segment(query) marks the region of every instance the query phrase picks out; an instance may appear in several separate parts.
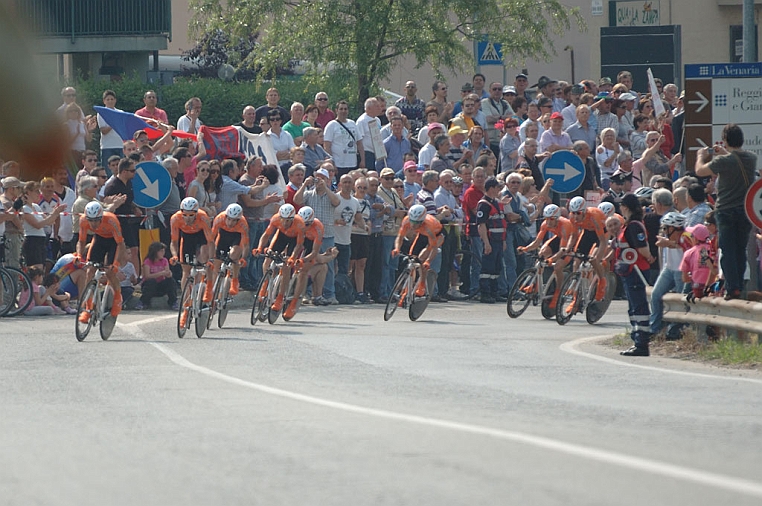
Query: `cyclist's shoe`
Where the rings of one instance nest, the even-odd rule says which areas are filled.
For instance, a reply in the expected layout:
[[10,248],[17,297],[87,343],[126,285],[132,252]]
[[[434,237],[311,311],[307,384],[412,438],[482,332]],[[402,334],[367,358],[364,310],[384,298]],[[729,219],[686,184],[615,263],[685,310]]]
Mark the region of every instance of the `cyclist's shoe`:
[[566,308],[566,312],[569,313],[574,313],[575,311],[577,299],[577,293],[575,292],[572,298],[572,299]]
[[548,308],[551,309],[555,309],[559,298],[560,293],[557,290],[553,295],[550,302],[549,301]]
[[267,296],[268,288],[268,284],[267,282],[263,282],[260,288],[258,295],[261,299],[262,298]]
[[87,324],[90,320],[91,314],[91,310],[86,309],[80,313],[78,317],[78,321],[82,323]]
[[112,306],[110,311],[110,315],[115,318],[120,314],[122,308],[122,304],[123,300],[120,291],[119,293],[115,293]]
[[426,294],[426,287],[425,280],[421,280],[418,284],[418,285],[415,291],[415,295],[419,297],[424,297]]
[[407,288],[403,288],[401,292],[400,293],[400,297],[398,302],[398,306],[403,308],[406,302],[407,292]]
[[180,315],[179,324],[180,327],[182,328],[186,327],[189,311],[189,309],[184,309]]
[[208,303],[212,301],[213,295],[213,284],[211,280],[206,281],[206,286],[205,291],[203,295],[203,301],[204,303]]
[[289,319],[294,317],[297,311],[297,307],[298,299],[294,298],[290,303],[285,310],[283,314],[284,318],[285,318]]
[[283,305],[284,298],[284,294],[278,294],[274,302],[271,307],[271,310],[278,312],[282,309]]
[[239,279],[238,278],[234,278],[231,280],[231,284],[229,290],[229,295],[234,296],[238,294],[240,289],[239,283]]
[[525,285],[520,288],[520,291],[526,294],[531,294],[534,290],[535,285],[534,283],[530,283]]
[[598,302],[604,299],[606,294],[607,282],[605,278],[599,278],[598,283],[595,295],[595,301]]

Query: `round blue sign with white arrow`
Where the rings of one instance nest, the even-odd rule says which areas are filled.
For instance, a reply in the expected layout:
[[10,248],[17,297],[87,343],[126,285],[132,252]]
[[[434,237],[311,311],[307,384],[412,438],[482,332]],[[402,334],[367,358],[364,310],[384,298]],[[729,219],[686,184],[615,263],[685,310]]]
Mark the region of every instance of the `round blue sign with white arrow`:
[[172,186],[172,178],[168,171],[160,163],[149,161],[139,163],[136,167],[136,172],[135,176],[132,180],[134,197],[134,202],[137,206],[149,209],[155,208],[160,206],[166,201],[170,194]]
[[553,153],[544,163],[541,170],[545,179],[554,179],[552,190],[559,193],[568,193],[577,190],[581,185],[584,180],[585,174],[585,167],[583,161],[572,151],[560,150]]

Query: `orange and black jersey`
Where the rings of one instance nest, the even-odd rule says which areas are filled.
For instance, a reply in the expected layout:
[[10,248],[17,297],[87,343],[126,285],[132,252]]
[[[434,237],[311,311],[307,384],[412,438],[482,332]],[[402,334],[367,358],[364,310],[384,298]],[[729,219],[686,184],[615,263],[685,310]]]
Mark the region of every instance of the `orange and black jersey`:
[[[570,239],[574,232],[574,226],[569,219],[562,217],[558,217],[555,226],[551,227],[547,218],[541,224],[538,234],[539,237],[546,241],[552,240],[557,236],[561,247],[567,247]],[[554,234],[553,238],[548,237],[548,233]]]
[[215,217],[212,227],[212,237],[215,238],[217,244],[219,244],[220,231],[227,232],[233,234],[240,234],[240,240],[239,244],[245,252],[249,246],[248,227],[248,223],[243,216],[233,222],[236,223],[231,227],[227,225],[227,218],[224,210]]
[[199,232],[203,232],[206,239],[207,243],[213,242],[211,228],[209,224],[209,218],[205,211],[199,210],[196,214],[195,220],[191,224],[187,224],[184,219],[182,211],[178,211],[172,215],[170,220],[171,238],[171,242],[178,242],[180,238],[180,231],[184,234],[195,234]]
[[418,228],[414,230],[407,215],[403,220],[398,235],[404,239],[410,232],[414,232],[427,238],[430,245],[437,245],[437,236],[441,234],[443,229],[442,224],[432,215],[429,214],[425,215],[423,223]]
[[314,219],[311,225],[306,227],[304,235],[305,235],[305,241],[312,241],[312,250],[319,250],[322,244],[324,235],[324,226],[318,219]]
[[79,242],[84,243],[88,238],[88,232],[91,232],[95,235],[105,238],[113,239],[117,244],[124,243],[120,224],[116,215],[110,212],[104,212],[102,219],[97,227],[92,227],[91,223],[86,219],[80,219]]
[[587,230],[592,231],[600,238],[605,237],[605,227],[606,215],[600,209],[593,207],[586,209],[584,218],[580,222],[572,221],[577,230]]

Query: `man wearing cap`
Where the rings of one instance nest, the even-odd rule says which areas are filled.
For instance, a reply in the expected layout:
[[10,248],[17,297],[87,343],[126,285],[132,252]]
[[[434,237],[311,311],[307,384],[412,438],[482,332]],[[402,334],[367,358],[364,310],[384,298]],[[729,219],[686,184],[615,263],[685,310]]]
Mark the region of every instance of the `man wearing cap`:
[[434,139],[438,136],[444,133],[444,126],[440,123],[435,122],[429,124],[428,134],[429,140],[421,149],[419,152],[419,164],[427,168],[429,167],[436,152],[436,149],[434,145]]
[[480,302],[485,303],[495,303],[498,289],[498,281],[502,274],[503,260],[503,250],[505,249],[506,225],[502,206],[498,199],[500,191],[500,184],[493,176],[486,180],[484,187],[484,196],[479,200],[476,212],[476,223],[479,236],[484,246],[479,279],[481,294]]
[[[325,167],[331,164],[327,162],[315,172],[314,177],[307,177],[294,195],[294,204],[310,206],[315,211],[315,216],[324,226],[323,242],[320,249],[320,253],[324,253],[335,245],[334,217],[335,211],[340,202],[339,196],[330,190],[330,174]],[[335,285],[334,262],[329,262],[326,278],[323,289],[323,294],[313,293],[313,297],[317,298],[322,296],[333,303],[335,299]]]
[[620,95],[620,100],[624,101],[626,108],[626,112],[619,122],[624,123],[627,132],[628,138],[630,133],[635,130],[633,122],[634,116],[634,112],[633,112],[637,105],[638,101],[637,97],[633,94],[628,92]]
[[604,194],[602,201],[611,202],[614,206],[617,214],[621,214],[619,206],[625,194],[630,193],[632,185],[632,173],[627,173],[617,169],[610,177],[610,189]]
[[453,118],[459,114],[463,111],[463,107],[462,103],[465,98],[473,92],[473,86],[470,82],[466,82],[461,88],[461,100],[457,102],[454,106],[453,111]]
[[563,127],[565,131],[568,128],[577,121],[577,108],[580,104],[580,98],[584,90],[583,86],[576,84],[571,86],[570,97],[571,103],[564,108],[561,112],[564,119]]
[[545,131],[540,138],[540,145],[541,151],[553,152],[559,150],[571,148],[573,144],[571,139],[567,133],[563,131],[563,115],[559,112],[554,112],[550,118],[550,129]]
[[608,77],[603,77],[599,80],[598,89],[599,93],[604,93],[611,94],[613,87],[612,80]]
[[516,92],[517,96],[522,96],[529,102],[533,101],[533,97],[531,93],[527,91],[528,85],[528,77],[525,73],[520,73],[515,76],[514,85]]
[[[611,105],[614,98],[605,92],[600,92],[596,97],[596,102],[591,107],[594,111],[597,122],[597,133],[599,137],[601,132],[606,128],[612,128],[616,131],[618,131],[619,122],[617,116],[611,112]],[[595,146],[591,146],[591,150],[595,148]]]
[[467,132],[458,125],[453,125],[447,132],[450,139],[450,149],[447,157],[452,163],[453,168],[456,170],[472,156],[473,151],[467,148],[465,150],[462,145],[466,138]]
[[439,271],[437,282],[438,293],[440,300],[454,299],[459,300],[465,299],[465,295],[458,293],[453,294],[449,289],[450,285],[449,277],[458,244],[458,229],[454,224],[455,220],[463,219],[463,212],[456,198],[453,194],[453,179],[457,174],[450,169],[440,172],[439,186],[434,193],[435,206],[439,209],[448,208],[451,212],[450,216],[442,218],[444,240],[441,246],[442,266]]
[[462,111],[457,114],[450,122],[450,126],[456,126],[468,133],[477,123],[475,116],[477,108],[477,102],[472,94],[468,94],[463,99],[461,103],[462,107]]
[[395,172],[403,171],[403,156],[411,151],[411,144],[404,134],[404,129],[402,117],[394,117],[390,119],[391,135],[383,141],[387,156],[386,160],[379,160],[375,167],[379,170],[388,167],[392,168]]
[[423,126],[424,120],[424,113],[426,105],[424,101],[417,97],[417,86],[415,81],[406,81],[405,88],[405,95],[395,102],[395,106],[399,108],[402,114],[409,120],[412,131],[417,131]]
[[416,195],[421,188],[421,185],[417,183],[418,171],[418,165],[415,161],[409,160],[403,164],[403,176],[402,174],[404,189],[404,197],[407,198],[411,195]]
[[489,97],[482,100],[481,105],[486,116],[487,124],[487,133],[490,148],[498,160],[500,156],[500,140],[502,136],[502,130],[496,128],[496,123],[503,121],[513,116],[514,113],[510,105],[502,97],[503,84],[498,82],[491,82],[489,90]]
[[23,186],[20,180],[13,176],[8,176],[2,179],[2,186],[4,191],[0,196],[0,203],[5,212],[0,214],[0,223],[5,223],[5,243],[6,253],[5,257],[7,265],[11,267],[20,268],[20,260],[23,241],[24,237],[23,224],[18,214],[9,214],[14,212],[14,203],[21,195]]
[[380,186],[378,194],[387,206],[391,209],[391,213],[384,216],[382,235],[382,242],[383,246],[382,255],[383,264],[379,291],[381,300],[387,299],[392,288],[392,284],[395,280],[399,257],[392,258],[391,254],[402,220],[406,215],[408,207],[399,196],[394,188],[395,174],[393,170],[387,167],[380,172]]

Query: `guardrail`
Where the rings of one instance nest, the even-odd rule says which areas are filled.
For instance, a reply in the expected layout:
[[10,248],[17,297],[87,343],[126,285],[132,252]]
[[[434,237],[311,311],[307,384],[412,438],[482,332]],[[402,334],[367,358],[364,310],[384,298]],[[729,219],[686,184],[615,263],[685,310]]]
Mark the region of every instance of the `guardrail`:
[[695,327],[697,332],[697,338],[701,341],[707,341],[706,327],[711,326],[721,327],[728,330],[733,337],[738,338],[738,331],[762,335],[762,303],[743,300],[734,300],[726,301],[720,297],[705,297],[693,303],[688,303],[683,294],[669,293],[663,296],[664,308],[663,317],[665,321],[689,324]]

